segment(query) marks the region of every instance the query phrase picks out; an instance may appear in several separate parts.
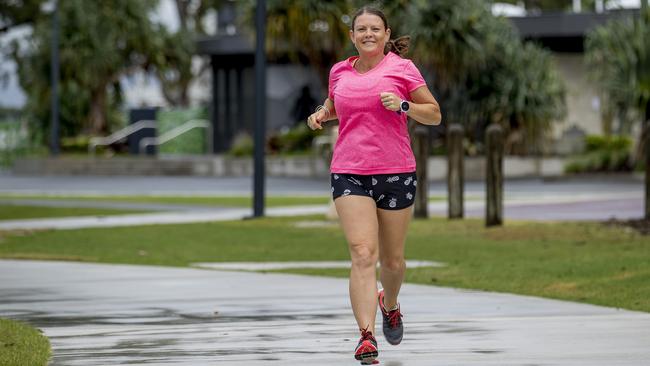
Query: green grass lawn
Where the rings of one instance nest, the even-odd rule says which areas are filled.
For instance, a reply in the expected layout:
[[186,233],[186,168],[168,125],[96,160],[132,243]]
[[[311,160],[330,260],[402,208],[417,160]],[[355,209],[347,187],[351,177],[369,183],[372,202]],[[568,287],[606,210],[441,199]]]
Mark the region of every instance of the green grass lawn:
[[97,208],[79,208],[57,207],[24,206],[18,205],[0,205],[0,220],[12,220],[23,219],[46,218],[65,217],[80,216],[102,216],[124,214],[130,214],[147,212],[148,211],[136,210],[101,209]]
[[12,320],[0,318],[0,365],[5,366],[25,366],[23,365],[46,366],[51,352],[48,339],[36,329],[24,323]]
[[[13,195],[6,194],[0,195],[0,199],[9,199],[14,200],[27,199],[46,200],[51,201],[64,200],[110,202],[139,203],[171,204],[186,205],[211,206],[238,207],[248,207],[252,206],[252,198],[248,196],[134,196],[124,195],[108,196],[104,195],[100,196],[82,196],[66,195],[62,196],[32,195]],[[266,205],[270,207],[300,205],[328,204],[329,200],[329,196],[266,196]]]
[[[60,200],[73,200],[107,202],[145,203],[211,206],[238,207],[252,207],[252,198],[249,196],[166,196],[162,195],[152,196],[117,195],[113,196],[99,195],[95,196],[91,195],[38,195],[0,194],[0,200],[5,199],[18,200],[22,199],[55,201]],[[270,207],[302,205],[317,205],[329,203],[329,196],[325,195],[317,195],[315,196],[267,196],[265,204]],[[446,198],[442,196],[432,196],[429,201],[441,201]]]
[[[606,227],[596,223],[533,223],[508,221],[504,227],[486,229],[481,220],[450,221],[440,218],[416,220],[411,224],[406,252],[408,259],[431,260],[448,263],[446,267],[409,269],[406,278],[407,282],[476,289],[539,296],[646,311],[650,311],[650,238],[625,229]],[[255,220],[194,224],[11,233],[0,231],[0,257],[11,258],[53,259],[153,265],[186,266],[192,262],[227,261],[298,261],[341,260],[348,259],[347,247],[339,227],[299,228],[295,226],[296,221],[322,219],[314,216],[297,218],[267,218]],[[298,270],[289,272],[333,276],[347,276],[347,270]]]

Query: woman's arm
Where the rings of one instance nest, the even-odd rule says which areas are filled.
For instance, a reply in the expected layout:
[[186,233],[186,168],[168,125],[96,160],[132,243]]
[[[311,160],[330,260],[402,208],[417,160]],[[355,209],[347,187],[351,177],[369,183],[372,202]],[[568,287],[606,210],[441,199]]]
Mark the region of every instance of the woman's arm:
[[327,117],[323,122],[337,119],[336,111],[335,109],[334,102],[328,98],[326,98],[325,102],[324,100],[323,106],[324,106],[328,109],[329,113]]
[[[406,114],[411,118],[422,124],[429,125],[436,125],[440,124],[442,118],[439,105],[431,93],[425,85],[423,85],[410,93],[411,100],[409,103],[409,109]],[[399,97],[393,93],[387,93],[381,93],[382,102],[385,108],[394,111],[399,111],[401,101]]]
[[328,98],[327,97],[323,104],[323,108],[318,108],[317,111],[308,117],[307,122],[308,125],[312,130],[317,129],[322,129],[322,123],[328,121],[337,119],[336,111],[334,105],[333,101]]
[[442,117],[439,105],[438,103],[427,87],[423,85],[410,93],[410,95],[412,102],[409,102],[410,106],[407,115],[418,122],[427,125],[440,125]]

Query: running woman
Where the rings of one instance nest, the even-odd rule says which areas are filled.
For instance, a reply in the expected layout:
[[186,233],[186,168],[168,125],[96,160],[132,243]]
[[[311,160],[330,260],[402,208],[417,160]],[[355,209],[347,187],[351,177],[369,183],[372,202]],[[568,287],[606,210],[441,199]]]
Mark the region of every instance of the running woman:
[[[437,125],[442,120],[439,105],[427,87],[424,79],[412,61],[402,58],[408,49],[408,37],[390,40],[391,31],[383,11],[370,7],[362,7],[353,17],[349,36],[359,54],[334,65],[330,71],[328,97],[307,122],[310,129],[321,129],[324,122],[339,119],[339,136],[335,146],[330,169],[333,198],[348,245],[352,263],[349,282],[349,291],[352,308],[361,336],[355,351],[355,358],[367,364],[377,362],[378,350],[375,336],[375,319],[378,304],[383,317],[383,333],[389,344],[396,345],[401,342],[403,334],[402,316],[398,300],[398,296],[405,273],[404,247],[417,185],[415,159],[411,149],[407,123],[407,116],[424,125]],[[380,262],[380,280],[384,289],[377,291],[376,262]]]

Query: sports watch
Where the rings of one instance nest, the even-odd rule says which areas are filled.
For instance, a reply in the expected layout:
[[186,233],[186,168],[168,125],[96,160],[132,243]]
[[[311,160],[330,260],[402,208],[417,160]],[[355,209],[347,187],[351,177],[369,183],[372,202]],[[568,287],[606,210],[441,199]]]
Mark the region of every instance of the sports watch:
[[402,100],[400,104],[400,111],[406,113],[410,109],[410,105],[408,101],[404,100]]

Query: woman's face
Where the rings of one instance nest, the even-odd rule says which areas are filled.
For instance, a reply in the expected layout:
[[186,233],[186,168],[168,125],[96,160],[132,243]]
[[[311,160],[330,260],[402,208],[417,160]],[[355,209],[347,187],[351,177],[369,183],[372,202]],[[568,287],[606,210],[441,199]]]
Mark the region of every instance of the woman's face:
[[360,55],[362,54],[369,55],[374,55],[383,52],[386,43],[390,37],[390,29],[386,29],[382,20],[379,16],[367,13],[364,13],[356,18],[353,29],[350,32],[350,37]]

